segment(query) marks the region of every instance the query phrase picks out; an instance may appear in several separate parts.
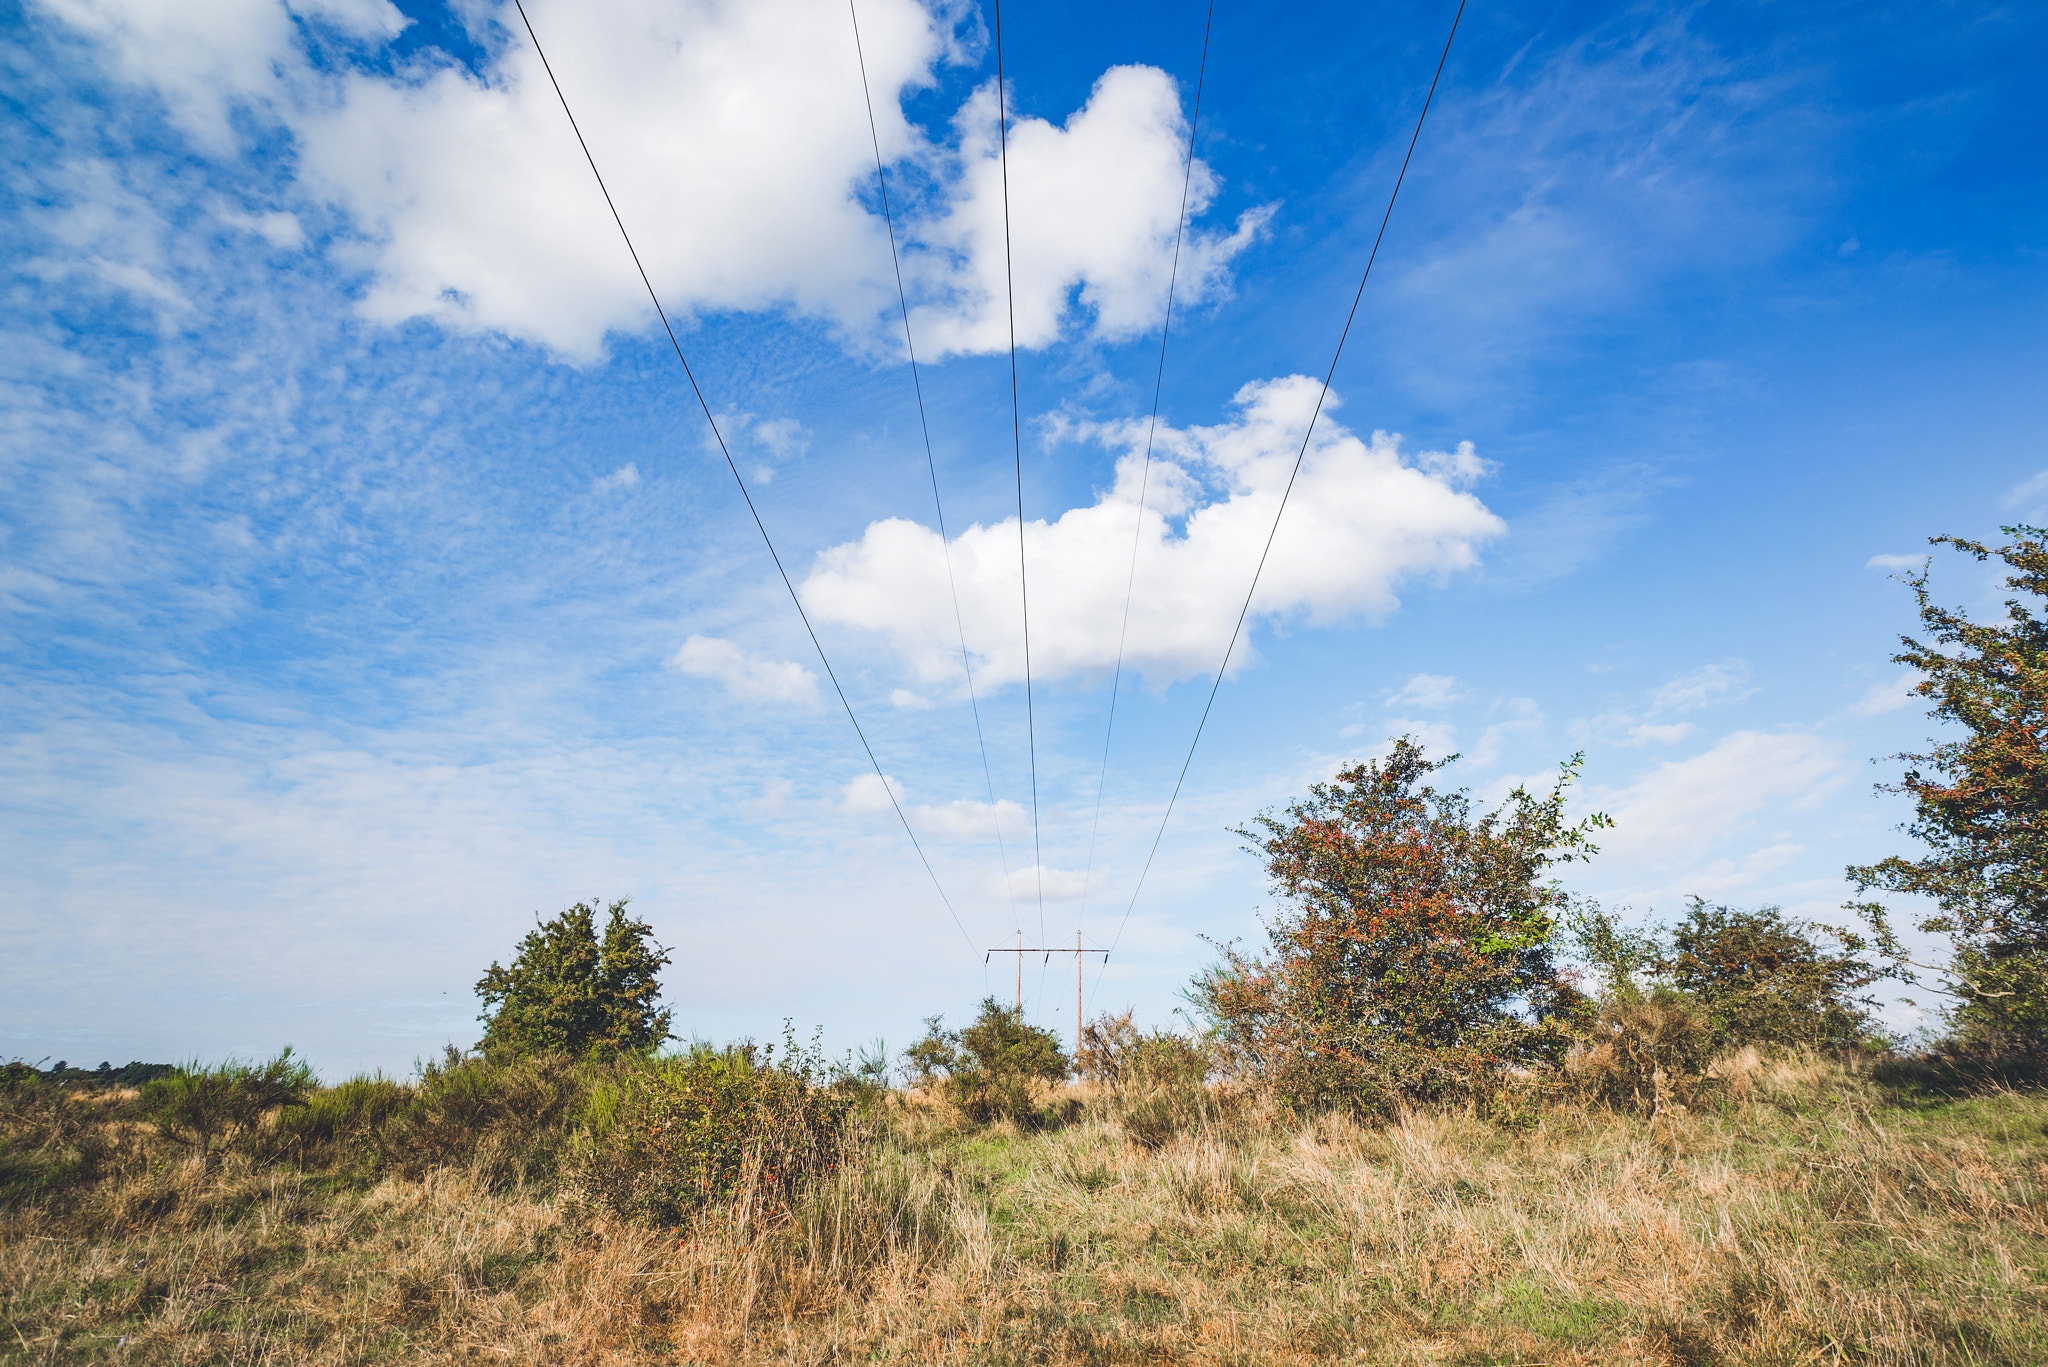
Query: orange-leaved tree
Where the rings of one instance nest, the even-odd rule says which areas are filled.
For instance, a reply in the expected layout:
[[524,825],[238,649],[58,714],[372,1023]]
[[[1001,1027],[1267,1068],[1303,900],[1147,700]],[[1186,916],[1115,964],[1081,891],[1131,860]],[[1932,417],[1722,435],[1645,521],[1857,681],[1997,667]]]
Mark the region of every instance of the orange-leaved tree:
[[1927,569],[1904,579],[1915,595],[1927,642],[1907,637],[1894,660],[1919,671],[1915,693],[1931,702],[1930,715],[1959,729],[1926,752],[1898,755],[1908,766],[1898,783],[1879,787],[1914,798],[1915,817],[1903,828],[1928,848],[1921,858],[1892,857],[1847,870],[1858,890],[1928,898],[1935,906],[1915,922],[1920,933],[1948,943],[1945,963],[1916,964],[1879,901],[1850,903],[1874,929],[1878,947],[1893,959],[1899,976],[1926,981],[1956,997],[1953,1021],[1963,1042],[1998,1053],[2048,1058],[2048,623],[2041,611],[2048,594],[2048,530],[2021,525],[2003,528],[2013,542],[1996,548],[1955,536],[1929,538],[1983,562],[1996,557],[2009,569],[2006,620],[1980,624],[1931,600]]
[[1581,762],[1575,755],[1543,798],[1518,787],[1496,811],[1478,814],[1465,791],[1438,792],[1424,780],[1456,756],[1433,762],[1405,736],[1384,759],[1348,768],[1276,817],[1270,810],[1240,832],[1263,858],[1285,908],[1268,924],[1269,952],[1252,957],[1225,946],[1225,962],[1196,982],[1193,995],[1215,1018],[1226,1040],[1298,1105],[1385,1106],[1403,1098],[1438,1098],[1472,1091],[1510,1067],[1557,1060],[1572,1039],[1565,1018],[1583,1010],[1584,1001],[1561,976],[1552,956],[1565,893],[1547,874],[1552,866],[1595,853],[1588,832],[1612,823],[1601,813],[1568,824],[1563,797]]

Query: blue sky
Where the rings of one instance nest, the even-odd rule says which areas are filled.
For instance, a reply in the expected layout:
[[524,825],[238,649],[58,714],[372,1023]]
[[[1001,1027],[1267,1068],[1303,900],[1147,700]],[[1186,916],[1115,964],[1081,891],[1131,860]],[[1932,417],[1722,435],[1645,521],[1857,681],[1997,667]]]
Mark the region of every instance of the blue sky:
[[[833,1046],[911,1036],[1010,980],[982,950],[1039,928],[1014,563],[1016,528],[987,11],[860,3],[951,547],[941,553],[845,8],[807,0],[528,6],[841,680],[960,918],[939,903],[831,693],[508,6],[340,0],[40,1],[5,6],[5,441],[0,463],[0,1054],[116,1061],[299,1049],[330,1074],[409,1061],[477,1033],[470,985],[533,921],[579,898],[630,896],[676,955],[665,981],[682,1031],[720,1038],[823,1025]],[[1929,735],[1888,655],[1913,619],[1895,574],[1932,536],[2045,517],[2043,90],[2028,68],[2048,18],[2017,5],[1468,8],[1252,618],[1152,870],[1092,999],[1163,1021],[1214,939],[1256,938],[1269,893],[1231,828],[1405,732],[1463,756],[1449,776],[1491,798],[1585,750],[1579,802],[1620,822],[1573,889],[1666,918],[1691,894],[1833,920],[1847,865],[1902,848],[1880,758]],[[1005,17],[1046,937],[1115,940],[1302,427],[1398,166],[1451,10],[1328,6],[1273,12],[1218,3],[1152,480],[1141,517],[1137,488],[1204,7],[1011,5]],[[1099,827],[1096,779],[1133,535],[1141,551]],[[1032,965],[1025,986],[1042,1021],[1072,1030],[1070,970]],[[985,780],[943,575],[958,580],[990,764]],[[1995,611],[1992,576],[1951,558],[1935,574],[1946,601]]]

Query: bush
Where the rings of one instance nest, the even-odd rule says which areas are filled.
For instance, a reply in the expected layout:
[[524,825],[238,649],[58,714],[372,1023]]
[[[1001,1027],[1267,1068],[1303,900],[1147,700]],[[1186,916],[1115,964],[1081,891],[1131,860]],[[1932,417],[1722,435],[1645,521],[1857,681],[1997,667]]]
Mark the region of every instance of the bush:
[[587,1115],[590,1133],[575,1168],[574,1187],[585,1204],[637,1222],[672,1227],[689,1223],[700,1211],[739,1200],[758,1215],[784,1213],[810,1184],[839,1170],[842,1134],[855,1103],[850,1093],[828,1086],[828,1069],[815,1051],[803,1051],[791,1041],[779,1059],[773,1047],[693,1045],[687,1052],[626,1067],[614,1088],[597,1098]]
[[1133,1023],[1133,1010],[1116,1015],[1105,1013],[1083,1028],[1076,1070],[1082,1078],[1117,1090],[1158,1086],[1202,1086],[1216,1067],[1212,1050],[1204,1043],[1162,1028],[1141,1032]]
[[1786,920],[1779,908],[1766,906],[1748,912],[1710,905],[1695,896],[1684,919],[1671,931],[1669,947],[1655,958],[1655,972],[1672,987],[1696,1000],[1709,1022],[1716,1047],[1731,1048],[1747,1044],[1832,1051],[1887,1047],[1887,1040],[1865,1010],[1871,1000],[1851,995],[1878,979],[1878,969],[1848,953],[1829,953],[1811,939],[1812,926]]
[[604,1062],[551,1053],[504,1059],[466,1055],[451,1047],[441,1061],[425,1065],[414,1088],[415,1102],[397,1111],[374,1133],[381,1161],[386,1168],[412,1177],[438,1164],[461,1160],[494,1185],[553,1178],[587,1106],[614,1073]]
[[142,1089],[138,1108],[162,1136],[196,1149],[202,1157],[211,1159],[217,1143],[249,1132],[271,1111],[300,1104],[316,1083],[309,1065],[292,1058],[292,1048],[286,1047],[276,1058],[256,1065],[230,1059],[212,1068],[196,1063],[150,1081]]
[[304,1097],[301,1104],[280,1113],[269,1139],[276,1152],[290,1155],[302,1166],[343,1165],[367,1160],[374,1163],[383,1153],[382,1133],[389,1124],[415,1113],[420,1103],[415,1087],[377,1075],[353,1077],[333,1087],[316,1090]]
[[486,1005],[484,1052],[517,1055],[556,1053],[609,1056],[650,1052],[668,1038],[672,1013],[653,1007],[659,995],[658,972],[671,960],[668,951],[652,941],[652,926],[626,916],[627,900],[611,903],[602,942],[596,933],[594,905],[581,902],[526,934],[509,969],[494,961],[475,989]]
[[1058,1118],[1039,1109],[1033,1097],[1033,1083],[1064,1082],[1073,1072],[1055,1033],[1027,1023],[1020,1008],[1002,1008],[994,997],[984,998],[975,1021],[956,1033],[944,1030],[941,1016],[926,1018],[927,1035],[905,1052],[906,1067],[915,1083],[939,1088],[970,1120],[981,1123],[999,1119],[1042,1124]]
[[1611,995],[1566,1061],[1566,1075],[1583,1097],[1617,1107],[1655,1113],[1670,1103],[1693,1105],[1706,1089],[1707,1068],[1714,1051],[1714,1028],[1691,999],[1665,987],[1643,994]]
[[1423,781],[1447,761],[1431,762],[1405,737],[1386,758],[1342,771],[1280,817],[1263,813],[1243,834],[1262,857],[1286,908],[1268,925],[1269,955],[1254,959],[1225,946],[1225,963],[1196,980],[1191,991],[1223,1030],[1225,1042],[1295,1105],[1385,1108],[1400,1102],[1458,1096],[1487,1088],[1512,1066],[1558,1061],[1573,1036],[1560,1018],[1577,1013],[1581,998],[1560,976],[1551,955],[1564,894],[1544,875],[1551,866],[1594,853],[1586,835],[1608,821],[1598,814],[1570,827],[1563,821],[1564,791],[1577,771],[1575,758],[1543,799],[1518,788],[1498,811],[1477,815],[1464,792],[1438,792]]

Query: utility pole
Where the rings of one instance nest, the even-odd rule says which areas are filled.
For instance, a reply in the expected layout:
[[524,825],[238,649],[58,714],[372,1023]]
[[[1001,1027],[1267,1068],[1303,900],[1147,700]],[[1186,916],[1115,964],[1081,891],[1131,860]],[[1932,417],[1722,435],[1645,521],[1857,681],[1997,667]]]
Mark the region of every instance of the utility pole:
[[1109,957],[1109,952],[1089,950],[1083,947],[1081,931],[1077,930],[1075,944],[1071,947],[1024,947],[1020,930],[1016,945],[994,948],[985,953],[985,964],[997,953],[1011,953],[1017,955],[1016,1009],[1021,1012],[1021,989],[1023,956],[1028,953],[1043,953],[1048,964],[1052,953],[1069,953],[1075,955],[1076,977],[1076,994],[1075,1055],[1077,1062],[1082,1046],[1082,1014],[1084,1006],[1083,954],[1101,952],[1105,965]]

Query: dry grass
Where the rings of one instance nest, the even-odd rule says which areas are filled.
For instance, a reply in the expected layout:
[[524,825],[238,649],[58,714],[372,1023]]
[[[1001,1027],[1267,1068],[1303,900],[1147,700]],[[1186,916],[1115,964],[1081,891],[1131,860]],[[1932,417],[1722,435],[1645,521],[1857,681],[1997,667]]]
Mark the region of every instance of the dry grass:
[[2048,1095],[1999,1091],[1960,1100],[1895,1095],[1831,1064],[1765,1064],[1753,1056],[1727,1063],[1720,1102],[1650,1120],[1598,1110],[1541,1108],[1517,1128],[1455,1112],[1411,1113],[1388,1125],[1287,1117],[1253,1094],[1083,1092],[1079,1122],[1039,1133],[970,1125],[933,1100],[897,1094],[868,1121],[860,1156],[785,1218],[759,1220],[745,1201],[683,1237],[589,1219],[552,1191],[467,1162],[357,1182],[232,1158],[210,1168],[160,1152],[115,1165],[83,1205],[19,1205],[0,1212],[0,1357],[22,1362],[405,1362],[1402,1363],[2040,1363],[2048,1360]]

